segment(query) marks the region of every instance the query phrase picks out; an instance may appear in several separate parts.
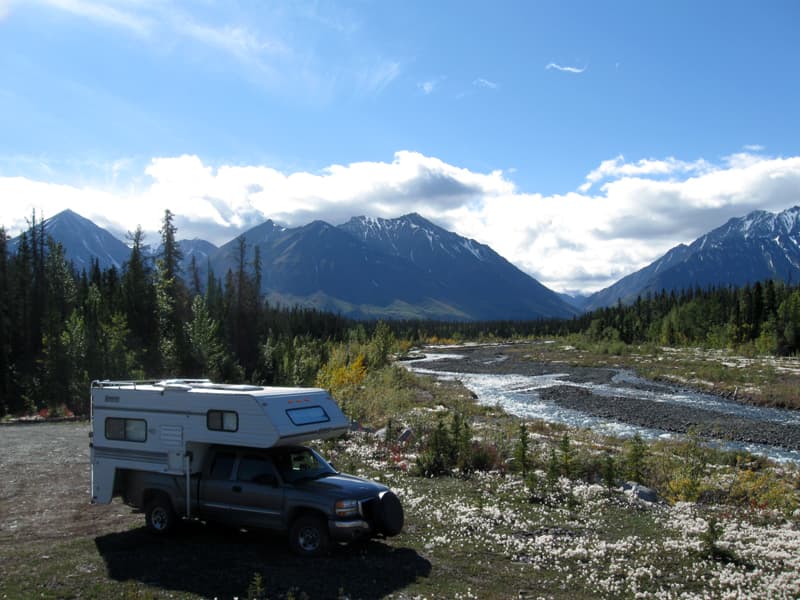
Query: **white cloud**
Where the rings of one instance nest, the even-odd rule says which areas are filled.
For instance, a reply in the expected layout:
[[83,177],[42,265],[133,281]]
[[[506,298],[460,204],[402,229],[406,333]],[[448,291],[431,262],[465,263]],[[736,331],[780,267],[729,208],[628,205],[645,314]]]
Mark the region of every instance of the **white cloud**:
[[214,27],[186,20],[179,20],[175,26],[186,35],[205,44],[218,48],[246,63],[259,63],[264,55],[273,56],[286,56],[291,54],[291,50],[280,40],[263,38],[254,32],[242,26],[232,26]]
[[[0,197],[16,200],[0,204],[0,221],[13,235],[20,231],[34,209],[48,218],[68,207],[121,235],[139,225],[154,236],[166,208],[178,215],[179,238],[201,237],[220,244],[268,218],[288,226],[299,226],[319,218],[338,225],[352,216],[365,215],[390,218],[414,211],[451,230],[485,243],[554,290],[595,291],[649,263],[677,244],[689,242],[732,217],[757,209],[780,211],[800,202],[800,157],[779,158],[741,154],[717,164],[668,158],[625,162],[621,156],[604,162],[587,176],[587,182],[604,182],[596,191],[546,195],[520,192],[506,172],[477,173],[416,152],[400,151],[388,162],[363,162],[330,166],[318,172],[284,172],[266,165],[245,166],[209,165],[196,156],[154,158],[139,176],[137,185],[116,181],[125,192],[94,186],[67,186],[18,177],[0,177]],[[120,172],[131,173],[130,165]]]
[[726,165],[733,168],[744,168],[761,162],[763,157],[749,152],[738,152],[724,157],[723,159]]
[[698,173],[708,170],[711,166],[703,159],[691,162],[678,160],[673,157],[669,157],[665,159],[641,159],[634,163],[626,163],[623,155],[619,155],[613,159],[602,161],[600,165],[586,176],[586,182],[579,187],[579,191],[586,192],[596,183],[604,179],[624,177],[651,176],[664,176],[679,173]]
[[491,81],[484,78],[478,78],[473,81],[473,85],[477,87],[481,87],[489,89],[496,89],[500,86],[495,82]]
[[562,72],[566,72],[574,74],[580,74],[586,71],[587,67],[562,66],[562,65],[553,62],[546,64],[545,69],[548,70],[554,69]]
[[152,19],[142,14],[132,11],[130,3],[125,3],[103,0],[37,0],[42,4],[97,22],[127,29],[139,35],[148,35],[155,24]]
[[401,66],[400,62],[391,60],[379,60],[361,68],[356,75],[356,81],[361,91],[373,95],[378,94],[382,91],[396,79],[401,72]]
[[437,89],[439,84],[446,78],[442,76],[419,82],[417,84],[418,89],[420,89],[424,95],[429,95],[433,93]]
[[[233,70],[242,78],[274,94],[290,97],[306,103],[324,104],[336,95],[349,95],[355,92],[369,96],[378,95],[401,74],[404,62],[396,58],[376,56],[372,44],[354,37],[360,27],[340,11],[328,15],[319,7],[291,3],[285,6],[257,3],[247,11],[237,10],[234,3],[207,3],[208,14],[198,18],[196,10],[182,10],[178,4],[162,0],[34,0],[39,5],[91,21],[94,25],[125,29],[149,45],[156,52],[173,54],[196,65],[206,65],[210,69]],[[330,45],[345,48],[345,52],[330,52]],[[3,13],[4,0],[0,0],[0,19]]]

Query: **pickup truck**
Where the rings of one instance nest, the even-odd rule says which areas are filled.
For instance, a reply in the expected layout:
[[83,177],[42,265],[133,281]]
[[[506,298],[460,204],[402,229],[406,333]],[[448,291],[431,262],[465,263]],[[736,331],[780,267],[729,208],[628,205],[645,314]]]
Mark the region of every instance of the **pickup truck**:
[[244,528],[266,529],[287,533],[291,550],[300,556],[316,556],[326,553],[333,542],[397,535],[403,527],[404,515],[402,506],[396,495],[385,486],[375,482],[338,472],[313,449],[303,446],[276,446],[268,449],[228,446],[210,446],[204,453],[201,472],[190,475],[188,495],[186,491],[187,480],[183,476],[137,470],[121,470],[115,480],[115,495],[120,495],[127,504],[144,511],[147,528],[157,535],[163,535],[173,530],[181,518],[188,517]]

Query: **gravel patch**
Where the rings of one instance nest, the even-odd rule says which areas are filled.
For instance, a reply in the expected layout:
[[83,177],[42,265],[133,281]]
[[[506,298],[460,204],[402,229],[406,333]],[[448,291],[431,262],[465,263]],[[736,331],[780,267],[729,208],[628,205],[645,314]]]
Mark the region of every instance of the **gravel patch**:
[[602,418],[611,419],[643,427],[681,433],[694,432],[701,436],[718,438],[732,441],[777,446],[792,450],[800,450],[800,429],[796,426],[750,420],[740,417],[698,408],[673,405],[636,398],[598,396],[587,390],[571,386],[557,386],[540,391],[541,398],[554,402],[560,406]]

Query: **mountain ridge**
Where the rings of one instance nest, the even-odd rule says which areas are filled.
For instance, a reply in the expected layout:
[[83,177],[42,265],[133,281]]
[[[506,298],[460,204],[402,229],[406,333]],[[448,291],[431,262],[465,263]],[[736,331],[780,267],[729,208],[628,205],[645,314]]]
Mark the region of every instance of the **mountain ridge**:
[[628,303],[645,294],[716,285],[740,286],[768,279],[780,279],[786,281],[800,281],[800,206],[795,206],[777,213],[761,210],[753,211],[742,217],[731,218],[722,225],[699,237],[690,244],[678,244],[657,260],[590,296],[584,306],[588,311],[614,304],[618,301]]
[[[255,246],[259,248],[262,266],[261,293],[271,302],[311,306],[358,318],[408,318],[454,320],[525,320],[541,318],[566,318],[652,293],[716,285],[738,286],[766,279],[800,280],[800,205],[775,213],[759,210],[729,220],[688,244],[679,244],[648,265],[590,296],[570,297],[550,290],[485,245],[451,232],[413,212],[393,219],[358,216],[336,226],[319,219],[295,228],[285,228],[268,219],[219,247],[200,239],[178,241],[184,256],[182,266],[188,282],[190,261],[194,258],[198,284],[205,286],[209,265],[219,279],[239,264],[239,239],[244,239],[246,268],[251,272]],[[44,222],[45,231],[64,246],[67,259],[78,269],[90,270],[93,259],[104,269],[112,266],[120,270],[131,254],[128,246],[105,230],[69,209]],[[8,249],[15,251],[20,238],[11,239]],[[147,252],[152,261],[158,249]]]
[[[90,271],[92,260],[96,258],[103,270],[111,266],[121,270],[123,263],[128,260],[130,253],[130,248],[111,233],[70,209],[66,209],[53,217],[45,220],[43,224],[45,232],[55,240],[61,243],[67,253],[67,259],[73,263],[77,269]],[[10,239],[9,250],[13,252],[17,251],[21,236]]]
[[[245,268],[251,273],[255,250],[258,246],[262,266],[261,293],[271,302],[311,306],[356,318],[403,318],[449,320],[521,320],[575,316],[578,311],[536,280],[520,270],[487,246],[444,229],[415,212],[395,219],[356,217],[337,227],[319,219],[295,228],[281,227],[269,219],[219,247],[199,239],[178,241],[184,256],[182,266],[188,283],[190,261],[194,256],[197,282],[205,286],[209,265],[217,278],[224,278],[229,269],[235,272],[240,262],[240,239],[245,244]],[[88,269],[91,262],[82,253],[79,240],[105,233],[108,244],[118,252],[112,259],[100,247],[95,251],[101,268],[121,268],[130,256],[129,246],[69,209],[48,220],[59,234],[53,237],[64,244],[66,257],[78,268]],[[150,252],[151,260],[158,253]]]
[[[435,274],[438,281],[447,288],[459,290],[459,297],[472,299],[469,304],[462,304],[465,311],[492,315],[499,319],[501,314],[511,319],[520,319],[525,311],[543,316],[572,316],[578,313],[575,308],[565,302],[554,292],[523,272],[487,246],[444,229],[414,212],[394,219],[357,217],[339,226],[378,250],[406,259],[431,275]],[[535,299],[535,306],[524,299]],[[500,293],[487,294],[487,290]]]

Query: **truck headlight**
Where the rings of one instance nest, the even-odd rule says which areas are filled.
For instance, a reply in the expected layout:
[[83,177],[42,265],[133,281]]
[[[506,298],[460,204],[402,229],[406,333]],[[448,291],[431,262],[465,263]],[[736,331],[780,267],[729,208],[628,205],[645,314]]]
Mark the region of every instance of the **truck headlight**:
[[340,500],[335,503],[335,512],[338,517],[353,517],[359,515],[360,511],[359,506],[359,502],[356,500]]

